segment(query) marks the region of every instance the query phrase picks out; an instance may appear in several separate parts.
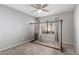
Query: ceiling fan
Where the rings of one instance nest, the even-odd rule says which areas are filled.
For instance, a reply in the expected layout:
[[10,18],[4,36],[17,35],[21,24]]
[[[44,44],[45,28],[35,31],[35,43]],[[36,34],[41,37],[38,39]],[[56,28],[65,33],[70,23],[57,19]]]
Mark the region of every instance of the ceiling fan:
[[48,6],[48,4],[33,4],[30,6],[34,8],[37,9],[30,12],[33,12],[38,11],[40,13],[43,11],[48,12],[50,11],[44,8]]

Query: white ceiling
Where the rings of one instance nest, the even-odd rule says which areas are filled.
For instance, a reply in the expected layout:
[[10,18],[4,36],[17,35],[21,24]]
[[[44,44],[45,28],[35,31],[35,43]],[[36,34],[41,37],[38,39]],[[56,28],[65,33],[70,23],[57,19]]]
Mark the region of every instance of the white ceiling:
[[7,6],[22,12],[29,15],[36,17],[42,17],[51,15],[64,13],[73,11],[75,6],[75,4],[48,4],[48,6],[44,9],[47,9],[51,11],[49,12],[44,12],[44,11],[40,13],[36,12],[32,12],[32,13],[30,12],[36,9],[32,7],[31,8],[30,4],[4,4]]

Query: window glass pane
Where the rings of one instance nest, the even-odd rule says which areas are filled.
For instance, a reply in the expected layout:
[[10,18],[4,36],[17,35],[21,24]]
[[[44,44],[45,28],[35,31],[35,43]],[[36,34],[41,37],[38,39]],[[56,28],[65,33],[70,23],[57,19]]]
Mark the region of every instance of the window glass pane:
[[44,24],[40,24],[40,29],[41,33],[46,34],[54,34],[55,30],[55,23],[48,23],[48,29],[47,27],[47,23],[42,23]]

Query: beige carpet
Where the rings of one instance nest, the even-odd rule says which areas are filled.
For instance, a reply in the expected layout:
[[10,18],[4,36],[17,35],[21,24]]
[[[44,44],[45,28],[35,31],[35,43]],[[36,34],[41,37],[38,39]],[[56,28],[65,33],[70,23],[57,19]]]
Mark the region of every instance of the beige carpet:
[[[64,44],[63,43],[64,51],[65,52],[59,52],[61,51],[57,50],[43,46],[39,45],[35,43],[32,43],[28,42],[30,43],[25,43],[21,45],[11,48],[5,50],[0,52],[0,55],[76,55],[77,53],[75,51],[73,46],[72,45]],[[52,46],[54,45],[55,46],[53,43]]]

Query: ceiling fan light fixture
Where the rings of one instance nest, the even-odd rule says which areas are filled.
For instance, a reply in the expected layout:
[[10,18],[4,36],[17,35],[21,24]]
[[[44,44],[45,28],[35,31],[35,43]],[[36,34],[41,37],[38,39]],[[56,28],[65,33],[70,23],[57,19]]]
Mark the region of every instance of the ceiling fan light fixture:
[[43,11],[40,9],[39,8],[38,13],[41,13]]

